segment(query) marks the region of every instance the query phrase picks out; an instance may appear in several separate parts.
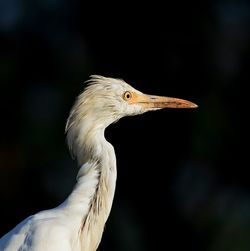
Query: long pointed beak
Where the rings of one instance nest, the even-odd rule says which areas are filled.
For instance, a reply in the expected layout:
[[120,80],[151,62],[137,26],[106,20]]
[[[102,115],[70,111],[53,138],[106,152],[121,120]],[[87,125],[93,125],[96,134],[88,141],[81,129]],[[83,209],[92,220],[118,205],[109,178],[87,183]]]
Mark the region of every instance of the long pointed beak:
[[141,105],[142,106],[147,109],[154,108],[158,109],[163,108],[196,108],[199,106],[187,100],[175,98],[158,96],[142,94],[137,96],[137,101],[136,103]]

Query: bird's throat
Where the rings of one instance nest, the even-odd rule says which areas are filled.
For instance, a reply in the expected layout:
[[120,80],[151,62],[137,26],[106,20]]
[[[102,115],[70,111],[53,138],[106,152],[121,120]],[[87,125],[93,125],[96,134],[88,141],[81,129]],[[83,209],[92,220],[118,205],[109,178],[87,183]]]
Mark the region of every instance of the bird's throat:
[[[77,156],[78,161],[81,165],[80,169],[78,173],[77,183],[72,193],[69,198],[72,204],[76,203],[74,207],[79,209],[77,214],[80,220],[79,231],[81,236],[82,236],[80,244],[90,248],[82,250],[93,250],[89,247],[93,247],[97,248],[101,239],[103,229],[109,215],[111,208],[115,190],[116,178],[116,162],[114,150],[111,144],[107,142],[104,136],[104,130],[96,131],[85,131],[85,135],[80,135],[86,137],[83,141],[84,143],[77,145],[82,148],[77,150],[78,155]],[[85,146],[86,142],[88,147]]]

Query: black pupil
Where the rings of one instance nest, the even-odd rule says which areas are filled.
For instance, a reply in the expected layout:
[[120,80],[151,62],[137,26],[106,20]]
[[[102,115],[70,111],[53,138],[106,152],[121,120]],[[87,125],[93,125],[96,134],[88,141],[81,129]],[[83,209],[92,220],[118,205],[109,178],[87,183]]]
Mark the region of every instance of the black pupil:
[[130,98],[130,94],[128,92],[126,95],[127,100],[128,99]]

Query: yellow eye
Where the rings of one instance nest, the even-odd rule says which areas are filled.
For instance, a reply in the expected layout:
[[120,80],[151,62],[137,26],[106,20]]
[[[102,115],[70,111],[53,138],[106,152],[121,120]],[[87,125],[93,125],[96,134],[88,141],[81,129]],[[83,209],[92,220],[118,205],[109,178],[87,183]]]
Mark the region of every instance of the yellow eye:
[[132,93],[128,91],[126,91],[123,95],[123,99],[127,101],[131,99],[132,97]]

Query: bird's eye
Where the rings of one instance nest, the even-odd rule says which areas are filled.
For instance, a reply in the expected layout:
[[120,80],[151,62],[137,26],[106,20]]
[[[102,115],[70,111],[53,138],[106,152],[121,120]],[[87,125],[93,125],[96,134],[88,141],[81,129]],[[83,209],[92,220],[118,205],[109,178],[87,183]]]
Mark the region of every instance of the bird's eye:
[[132,93],[128,91],[126,91],[123,95],[124,100],[126,100],[126,101],[131,99],[132,97]]

